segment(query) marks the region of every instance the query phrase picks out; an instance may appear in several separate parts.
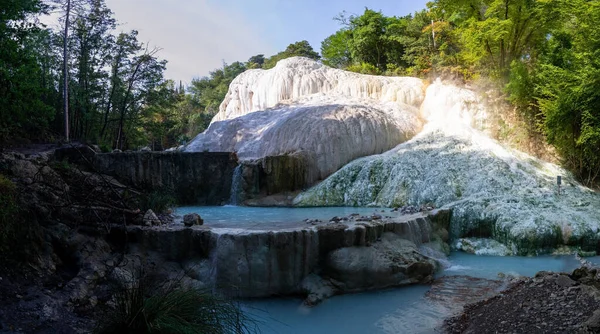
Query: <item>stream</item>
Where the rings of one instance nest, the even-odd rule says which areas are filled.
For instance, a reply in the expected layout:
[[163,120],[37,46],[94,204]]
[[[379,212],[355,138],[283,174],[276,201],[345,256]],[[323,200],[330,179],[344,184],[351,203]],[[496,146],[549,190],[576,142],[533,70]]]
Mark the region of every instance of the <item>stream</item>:
[[[504,276],[532,276],[539,271],[569,272],[578,267],[579,263],[574,256],[500,257],[473,255],[461,252],[453,252],[447,259],[432,285],[418,285],[368,292],[335,296],[312,308],[304,307],[300,298],[274,298],[247,300],[243,301],[244,310],[254,319],[261,333],[312,334],[347,333],[436,333],[444,318],[460,310],[464,304],[474,302],[494,294],[506,286]],[[181,215],[193,212],[199,213],[206,222],[215,227],[261,228],[293,226],[307,219],[319,219],[327,222],[333,216],[343,217],[355,213],[362,215],[378,214],[392,217],[400,215],[389,209],[342,207],[294,208],[275,208],[224,206],[220,207],[180,207],[174,213]],[[600,256],[587,259],[595,263],[600,263]]]

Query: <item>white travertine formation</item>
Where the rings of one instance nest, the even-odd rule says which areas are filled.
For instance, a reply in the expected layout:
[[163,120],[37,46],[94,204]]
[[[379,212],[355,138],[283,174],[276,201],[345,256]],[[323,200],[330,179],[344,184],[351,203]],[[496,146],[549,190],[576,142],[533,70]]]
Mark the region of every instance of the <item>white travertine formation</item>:
[[[417,206],[426,204],[453,209],[452,232],[455,237],[467,236],[472,232],[487,234],[510,247],[512,253],[521,254],[534,253],[563,244],[576,245],[588,250],[595,248],[600,236],[600,195],[577,183],[564,169],[504,146],[475,129],[485,118],[485,107],[480,102],[476,94],[471,91],[437,82],[428,88],[421,112],[428,121],[422,132],[410,140],[383,154],[363,158],[353,161],[321,183],[296,198],[294,204],[302,206],[381,206],[388,207],[410,205]],[[556,178],[560,174],[563,178],[562,195],[557,195]]]
[[232,83],[218,114],[214,118],[208,129],[193,140],[184,150],[193,152],[210,151],[224,151],[235,152],[243,160],[259,159],[268,156],[302,153],[308,159],[309,181],[323,179],[356,158],[384,152],[415,136],[422,128],[418,107],[424,98],[424,84],[421,79],[363,75],[330,68],[308,58],[294,57],[280,61],[275,68],[268,70],[249,70],[238,76]]
[[418,109],[408,105],[390,102],[384,103],[373,100],[319,95],[313,95],[296,101],[291,104],[280,105],[274,108],[228,120],[213,123],[205,132],[201,134],[186,148],[190,151],[235,151],[240,159],[249,160],[284,154],[303,153],[309,160],[309,166],[313,180],[323,179],[354,159],[365,156],[384,152],[416,135],[421,130],[421,122],[418,117]]
[[282,101],[296,100],[309,95],[321,93],[330,96],[340,96],[354,98],[368,98],[383,102],[398,102],[418,107],[424,98],[424,84],[421,79],[406,77],[386,77],[358,74],[328,67],[308,58],[298,57],[292,57],[278,62],[275,68],[267,70],[257,69],[246,71],[234,79],[225,98],[220,107],[219,113],[215,116],[212,122],[235,118],[256,111],[264,110],[275,106]]

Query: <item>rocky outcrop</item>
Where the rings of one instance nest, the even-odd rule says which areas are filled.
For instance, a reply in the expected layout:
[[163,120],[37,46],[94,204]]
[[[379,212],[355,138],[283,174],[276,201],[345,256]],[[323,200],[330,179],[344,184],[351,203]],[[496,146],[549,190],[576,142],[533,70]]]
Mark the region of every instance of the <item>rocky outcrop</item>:
[[466,306],[463,312],[446,320],[444,328],[446,333],[530,333],[534,332],[547,333],[597,333],[600,328],[600,292],[597,288],[600,284],[597,274],[597,270],[583,267],[575,270],[572,274],[563,273],[539,272],[532,278],[522,278],[512,282],[508,289],[488,299],[471,304]]
[[125,183],[146,190],[164,190],[174,194],[180,204],[209,205],[220,205],[228,202],[230,195],[231,182],[234,170],[238,163],[235,154],[214,152],[210,153],[201,152],[195,153],[173,152],[133,152],[129,153],[116,153],[96,154],[93,158],[94,169],[102,173],[111,175]]
[[[429,122],[421,133],[411,140],[385,153],[356,160],[346,166],[323,182],[293,200],[298,206],[379,206],[386,207],[431,205],[452,209],[451,238],[491,238],[503,244],[509,254],[533,254],[549,252],[563,244],[584,251],[596,251],[598,247],[600,224],[600,195],[582,186],[564,169],[503,146],[476,129],[485,126],[485,108],[472,91],[436,82],[429,87],[421,112]],[[556,178],[562,175],[563,185],[561,195],[557,193]],[[471,243],[471,247],[487,247],[487,243]]]
[[387,232],[382,235],[379,241],[375,242],[371,247],[348,247],[335,250],[328,254],[327,259],[326,272],[328,276],[337,281],[339,290],[350,292],[368,289],[384,288],[392,286],[426,282],[432,280],[432,275],[435,271],[436,265],[434,261],[419,253],[414,242],[401,238],[396,234]]
[[256,230],[239,229],[211,228],[205,225],[192,228],[177,227],[148,229],[137,227],[130,227],[128,239],[144,249],[161,253],[168,261],[185,262],[195,261],[198,267],[210,269],[198,271],[196,278],[228,294],[240,297],[259,297],[301,294],[309,297],[306,302],[311,305],[332,294],[350,292],[429,281],[436,268],[435,261],[419,253],[417,246],[436,240],[433,232],[436,228],[427,215],[418,214],[396,219],[384,219],[376,217],[361,221],[360,217],[349,217],[339,221],[312,226],[305,223],[297,228]]
[[183,222],[184,226],[189,227],[196,225],[203,225],[203,220],[199,215],[195,213],[190,213],[192,214],[186,214],[183,218]]
[[296,57],[280,61],[273,70],[250,70],[237,77],[231,85],[228,94],[208,129],[193,140],[186,148],[187,152],[222,151],[236,152],[239,158],[244,161],[255,160],[273,156],[292,155],[302,155],[306,163],[306,173],[303,177],[310,184],[323,179],[347,163],[357,158],[383,152],[413,137],[422,127],[417,106],[422,102],[424,85],[421,80],[413,78],[393,78],[362,75],[329,68],[310,59]]

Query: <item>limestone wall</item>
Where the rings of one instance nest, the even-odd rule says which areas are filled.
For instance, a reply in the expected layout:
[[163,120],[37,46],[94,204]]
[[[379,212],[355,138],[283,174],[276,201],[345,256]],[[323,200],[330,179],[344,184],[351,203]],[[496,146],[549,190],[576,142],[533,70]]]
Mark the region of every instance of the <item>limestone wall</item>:
[[129,153],[116,153],[96,154],[93,158],[94,167],[97,171],[114,176],[122,182],[144,189],[168,189],[174,192],[180,204],[201,205],[218,205],[226,203],[229,199],[233,171],[238,164],[237,157],[233,154],[225,152],[198,152],[194,153],[180,152],[133,152]]
[[[226,293],[240,297],[263,297],[277,295],[312,294],[313,285],[306,286],[305,280],[317,276],[322,281],[337,280],[339,293],[421,282],[434,272],[434,261],[420,254],[417,249],[419,245],[435,241],[444,242],[435,233],[446,225],[451,216],[443,212],[432,219],[425,215],[419,215],[387,221],[378,219],[367,221],[356,220],[279,230],[259,230],[211,228],[207,226],[189,228],[149,229],[133,226],[129,231],[129,240],[147,250],[155,251],[170,261],[193,263],[204,268],[197,279]],[[371,274],[387,278],[374,282],[364,278],[368,278]],[[352,261],[348,262],[345,256],[339,254],[351,254]],[[415,273],[413,268],[426,268]],[[356,270],[362,275],[353,275]]]

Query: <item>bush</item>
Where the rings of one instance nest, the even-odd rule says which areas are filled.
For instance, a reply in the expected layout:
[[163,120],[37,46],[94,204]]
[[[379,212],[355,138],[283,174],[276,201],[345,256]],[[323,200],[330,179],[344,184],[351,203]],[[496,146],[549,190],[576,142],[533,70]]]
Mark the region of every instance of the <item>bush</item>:
[[161,213],[165,212],[177,204],[177,202],[171,191],[164,189],[158,189],[146,194],[142,198],[141,207],[144,212],[150,209],[156,213]]
[[374,75],[380,75],[381,73],[378,68],[371,64],[363,62],[363,63],[358,64],[354,64],[350,66],[345,70],[349,71],[363,74]]
[[213,333],[246,333],[257,332],[251,319],[245,315],[237,304],[216,297],[210,293],[206,293],[194,288],[184,288],[167,284],[158,285],[152,283],[148,276],[143,276],[128,287],[117,290],[115,297],[115,307],[108,311],[98,324],[97,333]]

